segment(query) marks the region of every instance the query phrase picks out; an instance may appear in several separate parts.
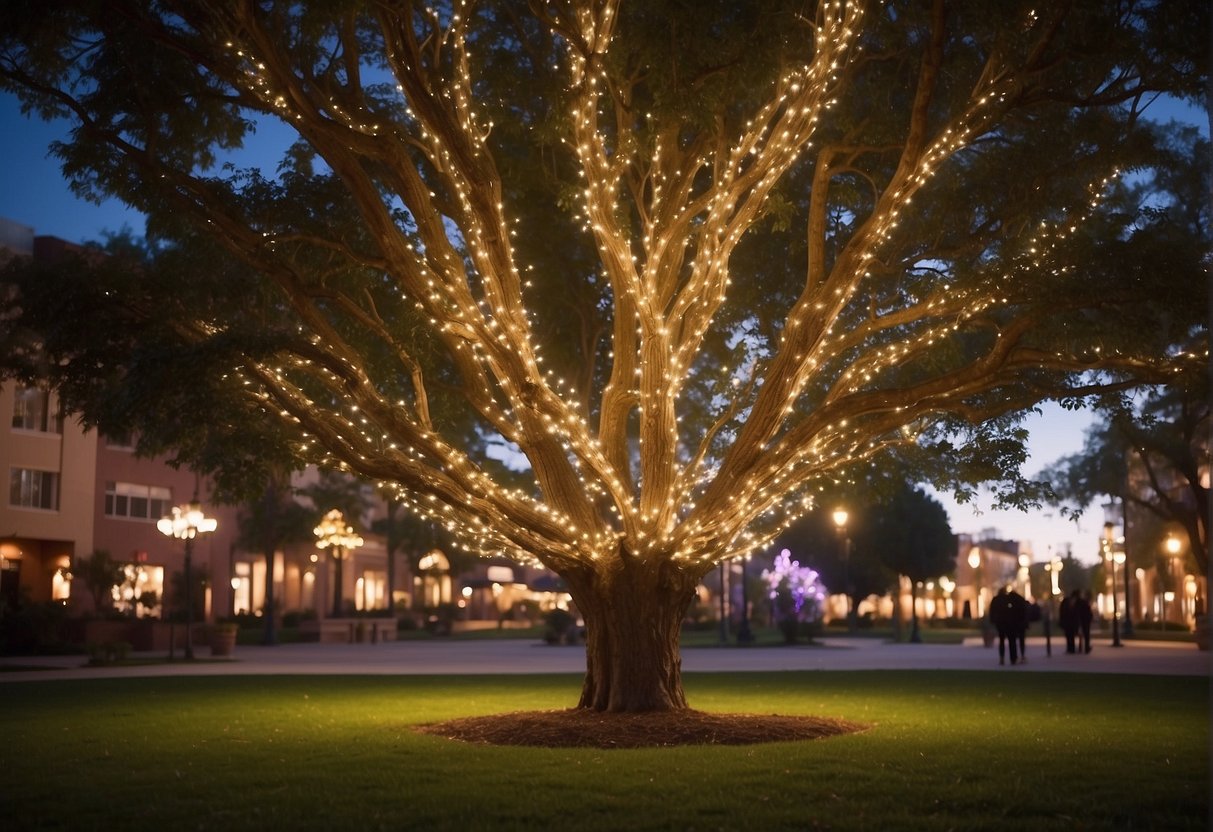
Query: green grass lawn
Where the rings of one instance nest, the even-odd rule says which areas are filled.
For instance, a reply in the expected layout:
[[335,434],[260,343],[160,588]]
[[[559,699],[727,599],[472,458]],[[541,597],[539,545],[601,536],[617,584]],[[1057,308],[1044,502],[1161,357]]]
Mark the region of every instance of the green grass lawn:
[[1209,679],[1060,673],[871,671],[687,675],[685,682],[693,706],[703,710],[832,716],[870,724],[865,733],[809,742],[616,751],[474,746],[413,733],[413,724],[475,714],[566,707],[575,701],[581,680],[573,676],[430,677],[215,677],[16,682],[0,685],[0,817],[4,829],[281,830],[318,829],[517,830],[806,830],[1049,830],[1207,829],[1209,813]]

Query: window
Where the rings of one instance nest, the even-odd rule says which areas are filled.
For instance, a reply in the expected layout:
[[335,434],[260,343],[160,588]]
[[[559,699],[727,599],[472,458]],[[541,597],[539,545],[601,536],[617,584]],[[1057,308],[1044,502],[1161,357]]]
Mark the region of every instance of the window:
[[123,581],[110,589],[114,609],[122,613],[140,618],[152,616],[159,617],[161,612],[160,607],[164,589],[164,568],[160,566],[147,566],[137,563],[129,563],[122,566]]
[[131,433],[127,433],[115,436],[106,434],[105,437],[106,447],[110,449],[132,451],[136,448]]
[[12,468],[11,472],[10,487],[10,505],[20,507],[53,510],[58,510],[59,474],[54,472],[20,468]]
[[234,567],[234,575],[231,581],[233,592],[233,614],[248,614],[252,609],[252,597],[251,564],[247,562],[235,562]]
[[106,516],[155,521],[169,513],[172,499],[171,491],[167,488],[120,482],[106,482],[104,512]]
[[52,576],[52,588],[51,595],[52,601],[57,601],[66,603],[70,600],[71,578],[69,570],[64,567],[59,567]]
[[62,433],[62,415],[51,412],[49,391],[33,387],[18,386],[15,390],[12,426],[17,429],[50,433]]

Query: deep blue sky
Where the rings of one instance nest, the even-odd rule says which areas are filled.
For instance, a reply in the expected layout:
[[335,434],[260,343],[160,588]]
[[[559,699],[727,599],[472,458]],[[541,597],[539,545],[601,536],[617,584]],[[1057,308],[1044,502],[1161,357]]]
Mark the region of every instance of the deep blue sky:
[[[35,228],[35,232],[78,242],[101,239],[105,231],[117,232],[125,225],[141,236],[145,225],[140,214],[113,200],[97,205],[80,200],[72,194],[59,169],[59,163],[48,155],[48,144],[68,134],[65,123],[49,124],[22,116],[14,96],[0,92],[0,171],[0,216]],[[1045,559],[1050,548],[1057,553],[1069,546],[1077,557],[1089,561],[1097,560],[1098,540],[1104,519],[1102,510],[1095,506],[1079,524],[1061,519],[1050,509],[1025,513],[1017,511],[991,511],[989,498],[979,500],[973,505],[960,506],[945,494],[939,497],[948,512],[954,532],[975,534],[992,527],[1002,537],[1030,543],[1038,561]],[[1091,421],[1087,413],[1069,413],[1054,405],[1043,406],[1043,415],[1029,419],[1031,457],[1024,469],[1031,474],[1060,457],[1081,450],[1084,431]],[[1208,120],[1203,111],[1172,104],[1165,108],[1166,116],[1196,123],[1208,135]],[[276,150],[285,146],[282,133],[266,132],[257,141]],[[261,163],[272,169],[274,162],[268,159]]]

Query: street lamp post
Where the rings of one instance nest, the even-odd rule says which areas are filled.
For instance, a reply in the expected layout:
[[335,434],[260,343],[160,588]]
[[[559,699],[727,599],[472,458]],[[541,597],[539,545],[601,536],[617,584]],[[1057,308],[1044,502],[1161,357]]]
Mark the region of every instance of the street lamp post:
[[1056,598],[1061,593],[1059,580],[1064,564],[1061,558],[1054,557],[1044,567],[1050,574],[1050,601],[1048,614],[1045,618],[1044,625],[1046,640],[1046,655],[1051,657],[1051,620],[1056,614]]
[[851,541],[847,532],[849,514],[846,509],[839,507],[833,511],[832,518],[841,541],[844,578],[844,589],[848,632],[853,634],[856,630],[856,625],[854,611],[852,605],[852,590],[849,569],[849,562],[851,551]]
[[333,509],[326,514],[314,531],[317,538],[316,547],[320,549],[330,548],[335,564],[334,595],[332,616],[336,618],[342,615],[342,604],[343,560],[346,553],[363,545],[364,541],[345,520],[341,510]]
[[1104,525],[1104,537],[1102,543],[1104,550],[1104,556],[1111,570],[1112,590],[1111,594],[1112,602],[1112,647],[1123,647],[1120,639],[1119,614],[1117,603],[1117,589],[1116,572],[1117,554],[1121,555],[1120,560],[1123,564],[1124,554],[1113,552],[1113,536],[1114,524],[1108,521]]
[[189,661],[194,659],[192,639],[192,619],[193,615],[191,573],[192,548],[194,539],[198,534],[214,532],[217,527],[217,521],[204,515],[199,501],[195,499],[188,504],[172,507],[170,515],[163,516],[157,523],[157,529],[164,535],[184,540],[184,552],[183,575],[185,602],[185,635],[184,658]]
[[981,570],[982,560],[982,556],[981,549],[977,546],[972,546],[967,558],[967,562],[974,574],[974,600],[975,608],[973,612],[979,620],[984,618],[984,614],[981,603],[982,583],[982,574]]
[[[1121,558],[1120,563],[1125,564],[1127,560],[1127,551],[1125,547],[1128,525],[1128,518],[1122,502],[1119,507],[1114,500],[1103,505],[1105,520],[1105,537],[1109,539],[1109,551],[1115,551],[1111,543],[1120,542]],[[1131,638],[1133,634],[1131,591],[1132,572],[1126,565],[1122,570],[1123,594],[1124,594],[1123,615],[1121,619],[1121,632],[1125,638]],[[1108,525],[1114,525],[1118,520],[1122,525],[1123,533],[1119,541],[1114,541],[1107,531]]]

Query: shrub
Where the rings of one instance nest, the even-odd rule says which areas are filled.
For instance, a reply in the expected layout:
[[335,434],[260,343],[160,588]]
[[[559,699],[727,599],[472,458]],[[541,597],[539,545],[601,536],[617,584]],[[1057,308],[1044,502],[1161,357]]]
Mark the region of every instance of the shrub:
[[72,645],[68,630],[70,625],[66,606],[57,602],[27,603],[14,607],[5,607],[0,618],[0,654],[11,655],[58,654],[80,649]]
[[549,612],[545,619],[545,626],[544,641],[549,644],[574,643],[576,640],[575,621],[572,615],[566,610],[556,608]]
[[124,641],[112,641],[99,643],[89,643],[86,648],[90,658],[89,665],[110,665],[123,662],[128,658],[132,648],[131,643]]

